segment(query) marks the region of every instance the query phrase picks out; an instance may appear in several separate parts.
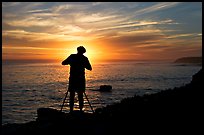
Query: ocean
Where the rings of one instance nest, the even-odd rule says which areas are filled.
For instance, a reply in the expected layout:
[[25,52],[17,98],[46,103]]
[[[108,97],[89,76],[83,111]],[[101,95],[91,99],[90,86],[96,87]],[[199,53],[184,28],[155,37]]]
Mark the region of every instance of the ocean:
[[[94,109],[98,108],[121,101],[121,99],[138,95],[150,94],[171,88],[183,86],[191,81],[193,75],[199,71],[202,67],[201,66],[176,64],[171,62],[149,61],[128,61],[126,62],[122,61],[120,62],[107,62],[95,64],[92,65],[93,70],[91,71],[86,70],[86,94],[91,104]],[[4,62],[2,65],[2,124],[13,123],[23,123],[33,121],[37,118],[37,108],[52,108],[60,110],[68,86],[69,66],[62,66],[61,63],[27,63],[29,62],[14,63]],[[103,92],[97,91],[101,85],[112,85],[112,92]],[[91,110],[86,100],[85,101],[84,111],[91,112]],[[66,104],[63,110],[65,112],[69,111],[68,105]],[[74,103],[77,111],[78,102]]]

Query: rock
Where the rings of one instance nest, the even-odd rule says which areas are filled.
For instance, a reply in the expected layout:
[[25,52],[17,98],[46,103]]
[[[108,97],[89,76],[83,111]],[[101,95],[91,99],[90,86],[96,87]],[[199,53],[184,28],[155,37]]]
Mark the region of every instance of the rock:
[[202,80],[203,70],[201,69],[200,68],[199,72],[194,75],[193,75],[191,83],[196,84],[202,84]]
[[111,91],[112,90],[112,86],[110,85],[101,85],[99,91],[103,92],[104,91]]
[[37,111],[37,120],[40,121],[53,121],[62,119],[65,115],[66,114],[55,109],[49,108],[39,108]]

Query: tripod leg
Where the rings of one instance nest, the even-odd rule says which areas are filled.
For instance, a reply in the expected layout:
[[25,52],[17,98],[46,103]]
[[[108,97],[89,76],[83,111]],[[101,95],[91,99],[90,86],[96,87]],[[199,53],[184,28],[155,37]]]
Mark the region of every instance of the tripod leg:
[[63,103],[61,107],[61,111],[60,109],[61,112],[64,106],[64,104],[68,94],[68,89],[65,96],[65,97],[63,101]]
[[87,100],[92,111],[94,114],[94,111],[91,105],[85,92],[84,93],[84,94]]
[[76,92],[71,91],[70,93],[69,102],[70,112],[73,112],[74,105],[75,93]]

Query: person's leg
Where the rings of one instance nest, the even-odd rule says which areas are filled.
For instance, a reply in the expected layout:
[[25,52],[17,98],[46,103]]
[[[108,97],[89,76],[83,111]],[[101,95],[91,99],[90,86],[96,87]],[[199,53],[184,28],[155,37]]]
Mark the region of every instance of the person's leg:
[[83,92],[78,92],[78,96],[79,104],[80,111],[83,111],[84,102],[83,99]]
[[71,91],[73,92],[70,92],[70,103],[69,101],[70,108],[70,112],[74,112],[73,111],[74,102],[75,92]]

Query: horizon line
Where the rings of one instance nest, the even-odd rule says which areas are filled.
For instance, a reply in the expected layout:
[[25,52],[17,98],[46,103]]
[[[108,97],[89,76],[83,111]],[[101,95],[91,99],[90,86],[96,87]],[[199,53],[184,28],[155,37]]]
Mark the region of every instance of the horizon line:
[[[122,61],[123,62],[128,61],[126,62],[130,61],[128,62],[133,61],[173,61],[180,58],[184,58],[182,57],[180,57],[175,59],[171,58],[172,59],[168,58],[170,59],[113,59],[97,60],[92,63],[105,62],[118,62]],[[64,60],[62,59],[63,60],[55,59],[2,59],[2,62],[7,62],[5,61],[10,62],[36,62],[34,63],[41,62],[59,62]],[[203,57],[201,56],[188,56],[191,57]]]

